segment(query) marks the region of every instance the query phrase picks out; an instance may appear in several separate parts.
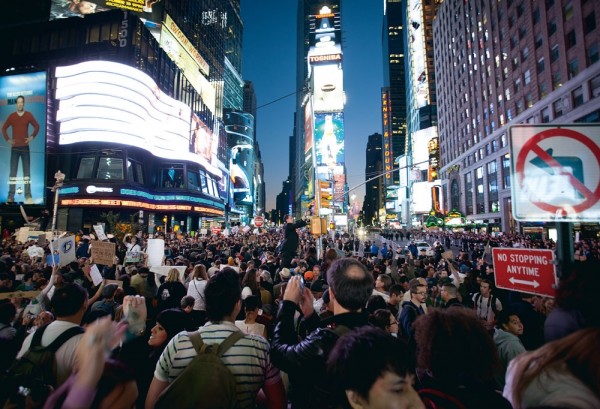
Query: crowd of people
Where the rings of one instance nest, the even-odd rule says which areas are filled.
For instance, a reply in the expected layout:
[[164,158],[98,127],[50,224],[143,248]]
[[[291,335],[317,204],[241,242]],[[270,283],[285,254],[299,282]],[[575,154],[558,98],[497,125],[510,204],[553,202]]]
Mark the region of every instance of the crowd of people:
[[[576,242],[576,264],[563,278],[554,298],[497,289],[488,250],[492,247],[554,248],[555,242],[522,235],[481,235],[469,233],[398,231],[362,238],[343,234],[329,235],[319,247],[304,222],[289,216],[282,228],[193,237],[185,234],[164,236],[166,275],[156,273],[143,263],[125,263],[128,252],[145,252],[149,236],[142,233],[111,239],[118,247],[113,265],[96,265],[104,281],[94,286],[91,236],[77,233],[77,260],[60,267],[46,264],[49,246],[33,251],[37,242],[20,243],[5,235],[0,256],[0,381],[0,400],[34,407],[63,408],[114,407],[221,407],[227,393],[225,380],[210,386],[190,387],[190,379],[204,386],[199,361],[208,345],[220,346],[217,356],[233,379],[233,399],[239,408],[532,408],[537,407],[600,408],[600,354],[595,347],[600,339],[600,311],[595,304],[596,289],[600,287],[598,239]],[[23,385],[28,378],[18,371],[42,348],[52,351],[55,362],[43,385]],[[417,249],[412,240],[425,240],[432,245],[433,255]]]

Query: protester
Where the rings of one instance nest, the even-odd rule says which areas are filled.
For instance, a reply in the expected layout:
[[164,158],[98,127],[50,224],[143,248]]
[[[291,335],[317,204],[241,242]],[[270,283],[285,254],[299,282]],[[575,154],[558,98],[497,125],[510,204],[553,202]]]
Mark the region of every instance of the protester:
[[[266,396],[269,408],[283,408],[285,404],[285,394],[279,371],[271,365],[268,352],[270,344],[262,337],[246,334],[221,356],[226,367],[230,369],[236,379],[238,403],[241,409],[253,407],[255,398],[261,388]],[[223,342],[231,333],[239,330],[233,323],[241,307],[241,290],[237,274],[234,270],[226,268],[211,277],[205,289],[206,307],[208,322],[198,330],[205,344],[216,344]],[[187,332],[181,332],[170,341],[158,361],[146,400],[146,409],[153,408],[159,396],[193,359],[197,355]]]
[[506,384],[503,395],[509,400],[515,409],[522,409],[538,407],[560,408],[595,409],[600,408],[600,353],[598,349],[600,342],[600,327],[579,330],[567,336],[551,342],[537,350],[520,355],[510,363],[506,376]]
[[[318,329],[320,322],[313,308],[313,298],[309,289],[302,286],[299,276],[292,277],[288,283],[279,310],[271,348],[271,357],[274,364],[290,376],[290,398],[293,408],[325,408],[333,406],[331,380],[325,374],[325,359],[339,337],[339,332],[368,325],[368,317],[363,309],[373,289],[373,278],[362,263],[350,258],[343,258],[335,261],[328,271],[329,294],[333,305],[334,316],[322,323],[323,327]],[[295,313],[299,307],[302,312],[305,321],[310,320],[315,330],[311,332],[307,330],[308,336],[298,343],[295,327]]]
[[336,343],[327,360],[327,373],[335,382],[335,401],[344,407],[355,409],[403,408],[407,409],[425,409],[424,405],[413,387],[414,379],[413,368],[410,368],[407,348],[402,343],[378,329],[371,327],[362,327],[343,335]]
[[449,403],[459,401],[464,409],[497,408],[511,409],[510,403],[495,391],[494,374],[498,367],[498,359],[496,350],[492,340],[485,328],[471,310],[459,308],[449,308],[447,309],[434,309],[427,314],[420,317],[414,324],[415,338],[417,346],[417,375],[420,383],[419,394],[426,404],[431,401],[431,407],[462,407]]

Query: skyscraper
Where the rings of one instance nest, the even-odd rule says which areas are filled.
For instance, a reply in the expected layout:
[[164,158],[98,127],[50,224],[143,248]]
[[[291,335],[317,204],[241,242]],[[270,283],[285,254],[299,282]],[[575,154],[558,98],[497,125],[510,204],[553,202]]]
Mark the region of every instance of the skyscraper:
[[[341,9],[339,0],[324,1],[308,0],[300,0],[298,8],[297,70],[297,82],[298,92],[294,131],[296,154],[294,162],[294,195],[297,213],[303,213],[321,190],[314,187],[319,186],[329,191],[331,198],[320,207],[320,215],[345,215],[347,208],[344,133],[344,91],[343,84],[341,22]],[[321,201],[316,200],[317,208]]]
[[[472,226],[485,227],[490,231],[517,231],[513,216],[511,169],[508,127],[515,124],[563,124],[600,122],[600,31],[600,3],[582,0],[564,2],[548,0],[543,2],[488,2],[449,0],[441,4],[434,27],[435,63],[439,101],[439,128],[444,208],[462,212]],[[576,152],[579,146],[572,142],[568,152]],[[573,204],[582,200],[574,193]],[[520,227],[528,228],[527,222]]]
[[365,195],[363,205],[363,219],[365,224],[371,225],[377,222],[384,205],[383,200],[384,183],[382,177],[374,178],[381,173],[383,168],[383,162],[382,143],[383,139],[381,134],[376,133],[369,135],[366,150],[366,157],[365,180],[374,179],[366,182]]
[[402,221],[416,227],[423,227],[426,216],[431,210],[438,211],[439,207],[438,201],[440,181],[436,166],[437,162],[437,99],[435,89],[436,77],[434,71],[433,32],[432,27],[439,1],[413,0],[406,0],[402,8],[406,58],[405,71],[407,99],[407,168],[403,171],[408,173],[408,195],[409,212],[402,211],[403,215],[410,218]]

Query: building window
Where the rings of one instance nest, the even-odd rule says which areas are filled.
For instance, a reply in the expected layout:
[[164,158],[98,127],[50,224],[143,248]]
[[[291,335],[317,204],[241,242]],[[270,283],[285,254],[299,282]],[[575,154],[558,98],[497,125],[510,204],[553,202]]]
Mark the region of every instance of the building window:
[[542,73],[545,69],[545,61],[543,57],[541,57],[538,61],[537,66],[537,70],[538,74]]
[[550,57],[551,62],[554,62],[558,60],[559,56],[559,47],[557,44],[553,46],[551,50]]
[[177,189],[181,189],[185,188],[184,179],[183,166],[171,166],[169,167],[160,169],[160,183],[159,187],[162,188]]
[[451,210],[459,210],[460,208],[460,191],[457,179],[453,179],[451,183],[451,205],[450,203]]
[[587,15],[584,19],[584,33],[587,34],[594,30],[595,30],[596,26],[595,12],[593,10],[591,13]]
[[472,174],[471,172],[467,172],[464,176],[465,183],[466,209],[466,214],[471,216],[474,212],[473,211],[473,189]]
[[564,20],[567,21],[572,18],[573,14],[573,6],[572,2],[570,2],[566,4],[563,9]]
[[541,33],[539,33],[536,37],[535,41],[535,45],[536,49],[542,46],[543,42],[543,37]]
[[541,110],[541,122],[544,123],[548,123],[550,120],[550,112],[548,107],[546,107]]
[[488,193],[488,208],[490,212],[496,212],[499,210],[498,201],[498,193],[497,166],[497,162],[494,160],[487,164]]
[[483,168],[484,167],[480,167],[475,170],[476,178],[476,198],[475,196],[476,202],[476,213],[480,214],[485,213],[484,191]]
[[93,178],[93,173],[96,157],[81,157],[77,173],[77,179],[89,179]]
[[127,159],[127,169],[128,181],[140,184],[144,184],[143,168],[141,163],[130,159]]
[[596,97],[600,96],[600,76],[597,76],[590,81],[590,87],[592,98],[596,98]]
[[533,16],[533,20],[534,24],[535,24],[539,23],[540,19],[540,11],[539,7],[537,7],[534,9]]
[[586,52],[587,61],[588,65],[591,65],[599,61],[600,57],[598,43],[592,43],[588,48]]
[[531,82],[531,77],[530,70],[526,70],[524,74],[524,84],[527,85]]
[[199,182],[198,171],[195,169],[188,169],[187,172],[187,185],[189,190],[200,192],[202,191]]
[[554,118],[557,118],[563,115],[563,103],[561,98],[553,103]]
[[565,43],[566,49],[569,49],[576,45],[576,37],[575,30],[572,30],[568,32],[565,37]]
[[577,58],[576,58],[568,62],[568,69],[569,79],[571,79],[579,73],[578,61]]
[[555,89],[561,86],[562,86],[561,77],[560,71],[557,71],[552,74],[553,87]]
[[503,185],[503,189],[508,189],[511,187],[510,174],[510,154],[506,154],[502,156],[502,163]]
[[553,20],[548,23],[548,36],[550,36],[555,33],[557,28],[556,26],[556,22]]
[[529,93],[527,93],[525,97],[526,106],[527,108],[531,108],[533,105],[533,96],[531,92]]
[[548,93],[548,87],[546,83],[544,82],[539,85],[539,90],[541,98],[545,97]]
[[107,157],[100,157],[96,177],[97,179],[110,180],[124,180],[123,167],[123,158]]
[[584,99],[583,90],[581,86],[574,90],[572,95],[573,97],[573,107],[575,108],[580,106],[584,103]]

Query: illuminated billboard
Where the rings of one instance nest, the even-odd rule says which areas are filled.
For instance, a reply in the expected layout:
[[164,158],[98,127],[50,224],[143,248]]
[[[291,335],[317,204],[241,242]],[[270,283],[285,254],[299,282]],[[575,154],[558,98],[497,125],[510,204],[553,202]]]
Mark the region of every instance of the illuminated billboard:
[[304,143],[304,151],[306,155],[309,152],[313,146],[313,135],[314,131],[313,116],[312,104],[310,100],[305,104],[304,117],[304,134],[305,138]]
[[411,196],[412,200],[411,210],[415,213],[427,213],[431,210],[432,206],[432,195],[431,184],[428,182],[415,182],[412,186],[412,192]]
[[87,15],[114,9],[119,9],[134,12],[135,14],[152,21],[160,21],[163,7],[161,0],[96,0],[92,1],[76,0],[51,0],[50,13],[50,20],[60,19],[74,17],[83,17]]
[[412,133],[412,143],[413,151],[412,155],[415,166],[424,170],[429,168],[430,153],[430,141],[433,139],[437,139],[437,127],[430,127]]
[[384,178],[385,185],[388,186],[393,183],[393,175],[391,171],[394,167],[394,160],[392,150],[392,137],[391,114],[391,109],[390,88],[386,87],[382,89],[382,118],[383,140],[384,172],[386,172]]
[[194,134],[191,130],[191,110],[187,105],[166,95],[148,75],[128,65],[105,61],[89,61],[84,63],[56,68],[56,98],[58,102],[57,119],[59,126],[59,144],[64,145],[85,142],[113,143],[137,147],[148,151],[157,157],[197,163],[213,175],[219,175],[220,171],[202,156],[189,151]]
[[339,112],[335,113],[315,113],[315,128],[314,132],[316,152],[316,163],[318,166],[323,165],[331,167],[344,164],[344,155],[345,151],[344,142],[344,128],[343,113]]
[[326,112],[339,111],[343,110],[344,106],[343,73],[341,64],[330,64],[326,65],[317,65],[313,66],[313,70],[312,79],[313,83],[314,107],[314,112]]
[[409,14],[408,18],[410,59],[412,82],[414,98],[419,109],[429,104],[429,87],[427,73],[423,13],[422,0],[409,0],[408,5]]
[[181,70],[183,74],[201,97],[203,102],[211,112],[215,113],[216,95],[216,91],[209,81],[204,77],[209,75],[209,66],[208,64],[189,40],[175,23],[170,16],[167,15],[164,22],[161,27],[160,45],[169,56]]
[[225,131],[227,132],[228,148],[230,151],[230,176],[233,183],[233,197],[235,203],[246,204],[252,204],[254,201],[254,179],[255,164],[254,141],[253,137],[254,133],[254,117],[249,113],[234,111],[229,111],[224,114]]
[[3,147],[0,152],[0,202],[35,204],[44,204],[45,191],[46,105],[46,72],[38,72],[0,77],[0,124],[2,125]]

